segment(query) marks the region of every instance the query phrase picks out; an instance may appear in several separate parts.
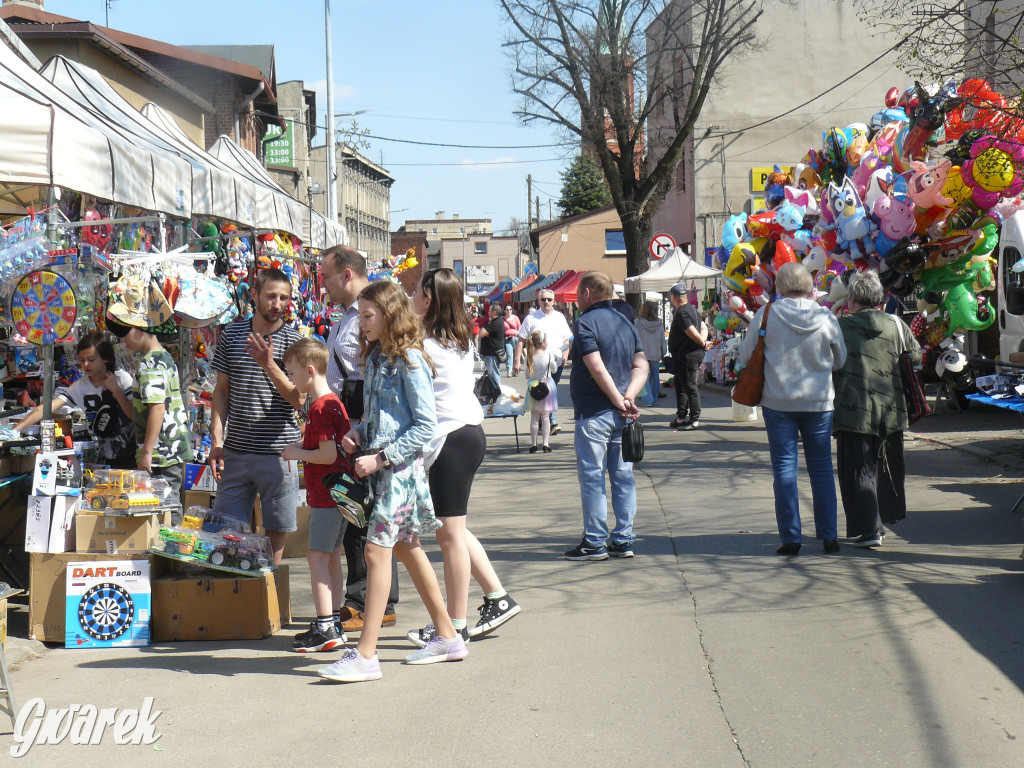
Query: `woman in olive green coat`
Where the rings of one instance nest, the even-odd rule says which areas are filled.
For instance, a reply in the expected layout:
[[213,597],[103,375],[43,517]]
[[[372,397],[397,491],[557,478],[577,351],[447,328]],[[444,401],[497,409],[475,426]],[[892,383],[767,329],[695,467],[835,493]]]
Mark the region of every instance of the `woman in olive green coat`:
[[909,426],[906,405],[898,363],[901,352],[910,351],[916,365],[921,359],[920,346],[902,319],[877,309],[886,294],[875,271],[863,271],[852,275],[848,287],[850,314],[839,321],[847,349],[846,363],[835,375],[834,430],[837,442],[837,472],[847,525],[847,536],[854,539],[852,546],[865,547],[880,546],[885,534],[884,524],[893,524],[906,517],[905,477],[903,433]]

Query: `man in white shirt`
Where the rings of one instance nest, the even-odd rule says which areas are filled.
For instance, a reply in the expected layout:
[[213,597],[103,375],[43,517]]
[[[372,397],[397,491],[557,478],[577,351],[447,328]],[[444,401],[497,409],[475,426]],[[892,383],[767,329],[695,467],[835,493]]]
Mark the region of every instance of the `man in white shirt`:
[[[521,368],[522,352],[524,344],[533,332],[538,330],[543,331],[547,340],[547,350],[553,354],[560,356],[560,361],[557,369],[552,378],[557,386],[565,364],[568,360],[570,345],[573,335],[565,316],[554,309],[555,293],[548,289],[542,289],[538,293],[539,308],[528,314],[524,319],[517,337],[514,360],[513,375],[517,376]],[[552,412],[550,417],[551,421],[551,434],[560,433],[556,412]]]

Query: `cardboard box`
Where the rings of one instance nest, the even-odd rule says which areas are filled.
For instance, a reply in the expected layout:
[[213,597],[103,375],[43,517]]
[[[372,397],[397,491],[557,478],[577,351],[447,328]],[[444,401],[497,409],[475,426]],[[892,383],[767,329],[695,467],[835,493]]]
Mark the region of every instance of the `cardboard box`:
[[6,478],[16,474],[15,467],[15,462],[13,458],[8,456],[0,457],[0,477]]
[[[29,620],[29,638],[45,642],[65,643],[66,583],[67,565],[71,562],[106,562],[125,559],[123,555],[111,555],[72,553],[52,554],[32,553],[30,569]],[[150,561],[153,578],[166,572],[167,567],[163,558],[141,555],[132,559]]]
[[8,630],[8,601],[5,599],[0,600],[0,644],[6,652],[6,642]]
[[199,491],[216,492],[217,484],[209,465],[204,464],[186,463],[184,475],[184,487],[185,491]]
[[301,506],[296,509],[297,530],[286,535],[283,558],[304,558],[308,555],[310,506]]
[[74,536],[75,516],[79,501],[78,497],[64,496],[28,496],[27,501],[25,552],[58,553],[73,551],[75,540]]
[[152,580],[152,638],[154,642],[201,640],[246,640],[259,639],[273,635],[291,620],[288,567],[284,565],[260,577],[239,577],[211,571],[198,576],[194,572],[168,574]]
[[[161,517],[155,514],[128,517],[124,516],[95,514],[87,511],[80,511],[76,518],[76,548],[78,552],[117,554],[134,554],[147,552],[153,538],[158,535]],[[164,512],[165,523],[170,524],[170,513]]]
[[192,491],[186,490],[184,506],[186,510],[192,506],[200,506],[213,509],[213,494],[206,491]]
[[35,456],[35,460],[32,493],[36,495],[79,494],[82,482],[82,471],[80,457],[71,449],[46,453],[40,453]]

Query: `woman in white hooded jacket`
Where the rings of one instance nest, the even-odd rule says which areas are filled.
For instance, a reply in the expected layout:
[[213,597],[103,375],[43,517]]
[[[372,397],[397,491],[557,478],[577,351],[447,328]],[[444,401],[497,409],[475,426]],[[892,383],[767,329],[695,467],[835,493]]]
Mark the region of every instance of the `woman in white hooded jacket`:
[[663,396],[660,390],[660,380],[659,365],[662,358],[668,354],[667,340],[664,323],[658,316],[658,303],[654,301],[644,301],[640,313],[640,317],[635,320],[635,325],[639,334],[642,348],[649,365],[647,388],[648,397],[642,405],[649,407],[655,405],[658,398]]
[[767,433],[773,471],[776,515],[782,545],[776,550],[779,555],[797,555],[801,546],[801,527],[797,486],[798,440],[802,442],[812,492],[816,537],[823,540],[826,553],[838,552],[837,501],[832,460],[831,439],[834,395],[832,372],[842,367],[846,358],[846,348],[838,321],[830,312],[809,298],[814,288],[812,276],[800,263],[787,263],[779,269],[774,286],[782,298],[758,310],[740,347],[738,361],[746,365],[754,351],[763,314],[769,311],[764,344],[765,378],[761,405]]

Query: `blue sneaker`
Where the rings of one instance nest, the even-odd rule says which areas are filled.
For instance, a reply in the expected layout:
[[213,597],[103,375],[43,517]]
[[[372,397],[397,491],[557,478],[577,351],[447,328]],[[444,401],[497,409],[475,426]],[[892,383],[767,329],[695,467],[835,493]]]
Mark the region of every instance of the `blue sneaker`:
[[624,558],[630,558],[634,557],[633,546],[632,542],[625,542],[621,543],[611,543],[607,545],[607,552],[611,557]]
[[564,553],[565,559],[576,561],[596,561],[608,559],[609,555],[605,546],[592,547],[587,545],[585,541],[581,541],[575,548]]

